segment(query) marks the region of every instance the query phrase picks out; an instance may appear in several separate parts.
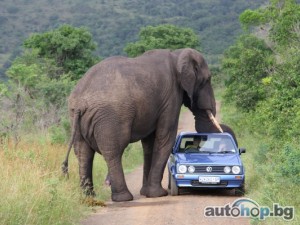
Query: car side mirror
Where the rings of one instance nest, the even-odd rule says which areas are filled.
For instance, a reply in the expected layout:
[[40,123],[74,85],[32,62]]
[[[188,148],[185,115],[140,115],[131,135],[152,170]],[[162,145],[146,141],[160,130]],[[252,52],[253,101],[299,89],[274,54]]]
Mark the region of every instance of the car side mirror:
[[239,154],[246,153],[246,149],[244,148],[239,148]]

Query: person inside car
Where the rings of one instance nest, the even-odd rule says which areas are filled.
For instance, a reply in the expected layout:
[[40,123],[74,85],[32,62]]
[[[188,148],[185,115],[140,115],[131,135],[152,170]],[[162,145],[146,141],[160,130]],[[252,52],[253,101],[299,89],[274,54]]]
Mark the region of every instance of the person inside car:
[[219,144],[218,151],[219,152],[224,152],[222,153],[231,152],[235,152],[233,147],[232,144],[229,143],[225,141],[223,141]]
[[195,136],[193,141],[192,143],[188,142],[186,143],[185,150],[192,150],[199,151],[201,141],[201,137],[199,137]]

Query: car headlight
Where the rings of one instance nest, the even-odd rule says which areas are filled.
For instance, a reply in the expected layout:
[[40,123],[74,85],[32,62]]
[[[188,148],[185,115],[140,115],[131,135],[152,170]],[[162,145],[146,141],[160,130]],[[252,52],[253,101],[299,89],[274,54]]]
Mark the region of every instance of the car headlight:
[[186,173],[187,171],[187,166],[185,165],[179,165],[178,168],[178,172],[181,173]]
[[235,174],[239,174],[241,170],[239,166],[233,166],[232,168],[232,172]]
[[194,173],[195,171],[195,167],[193,166],[189,166],[188,169],[189,174],[190,173]]
[[225,166],[224,169],[225,174],[226,173],[230,173],[231,172],[231,168],[229,166]]

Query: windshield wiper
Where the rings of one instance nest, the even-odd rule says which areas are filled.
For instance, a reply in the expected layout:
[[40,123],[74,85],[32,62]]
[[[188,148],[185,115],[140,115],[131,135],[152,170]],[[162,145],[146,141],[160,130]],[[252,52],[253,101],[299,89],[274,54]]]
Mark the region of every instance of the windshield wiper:
[[220,151],[216,153],[235,153],[232,151],[229,150],[225,151]]
[[199,151],[199,153],[214,153],[216,152],[206,151]]

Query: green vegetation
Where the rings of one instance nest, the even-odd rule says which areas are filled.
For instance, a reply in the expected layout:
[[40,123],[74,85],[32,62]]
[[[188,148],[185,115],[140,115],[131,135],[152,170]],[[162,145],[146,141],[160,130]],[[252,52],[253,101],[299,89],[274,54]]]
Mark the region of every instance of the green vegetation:
[[150,1],[140,0],[116,0],[112,1],[106,0],[88,0],[84,1],[80,0],[65,1],[55,0],[0,0],[0,7],[1,11],[0,18],[0,27],[1,31],[0,42],[0,76],[4,77],[4,72],[15,58],[22,51],[20,47],[24,40],[28,38],[31,33],[42,33],[57,28],[63,24],[69,24],[76,27],[86,27],[92,34],[93,38],[97,44],[96,54],[102,57],[106,57],[114,55],[124,55],[123,50],[127,43],[138,41],[138,34],[141,28],[149,25],[154,26],[162,24],[170,24],[182,27],[187,27],[193,29],[197,35],[201,37],[202,49],[205,54],[209,56],[210,61],[216,63],[223,50],[233,43],[237,34],[241,33],[241,29],[238,21],[238,17],[243,10],[256,8],[265,2],[265,0],[241,0],[237,1],[211,0],[167,0],[163,1],[155,0]]
[[225,52],[222,66],[224,71],[230,75],[226,81],[227,88],[225,98],[229,101],[233,101],[239,109],[248,110],[253,110],[258,102],[266,98],[267,93],[269,91],[262,82],[263,81],[267,82],[268,70],[273,66],[274,56],[272,50],[264,41],[251,34],[246,34],[239,38],[234,46],[232,46]]
[[149,26],[142,28],[139,34],[139,41],[132,43],[127,44],[124,50],[127,54],[127,55],[131,57],[135,57],[145,52],[152,49],[170,49],[174,50],[186,47],[197,49],[199,49],[200,45],[199,39],[192,29],[186,28],[181,28],[168,24],[160,25],[155,27]]
[[[293,224],[299,224],[299,211],[300,206],[299,193],[295,192],[300,184],[300,169],[299,126],[300,122],[299,117],[299,90],[300,82],[299,78],[300,64],[300,34],[299,30],[300,14],[300,5],[291,0],[282,1],[272,0],[270,6],[253,11],[247,10],[240,17],[247,33],[238,40],[235,45],[229,48],[224,55],[223,66],[223,71],[227,76],[225,95],[226,113],[223,118],[227,123],[232,125],[240,137],[241,143],[249,148],[246,161],[248,178],[247,177],[248,196],[265,205],[271,205],[277,202],[283,205],[295,206],[296,215]],[[276,220],[268,219],[264,223],[273,224]],[[276,225],[281,222],[277,218]],[[237,110],[228,110],[233,107]],[[281,221],[282,225],[286,223]]]
[[[34,34],[24,42],[24,47],[30,49],[36,50],[38,56],[46,59],[53,60],[55,64],[62,69],[61,73],[71,73],[71,80],[77,80],[92,66],[97,63],[98,59],[92,53],[96,48],[96,44],[92,40],[92,35],[86,29],[82,28],[75,28],[69,25],[64,25],[53,31],[46,32],[41,34]],[[51,78],[55,78],[60,74],[53,74]]]

